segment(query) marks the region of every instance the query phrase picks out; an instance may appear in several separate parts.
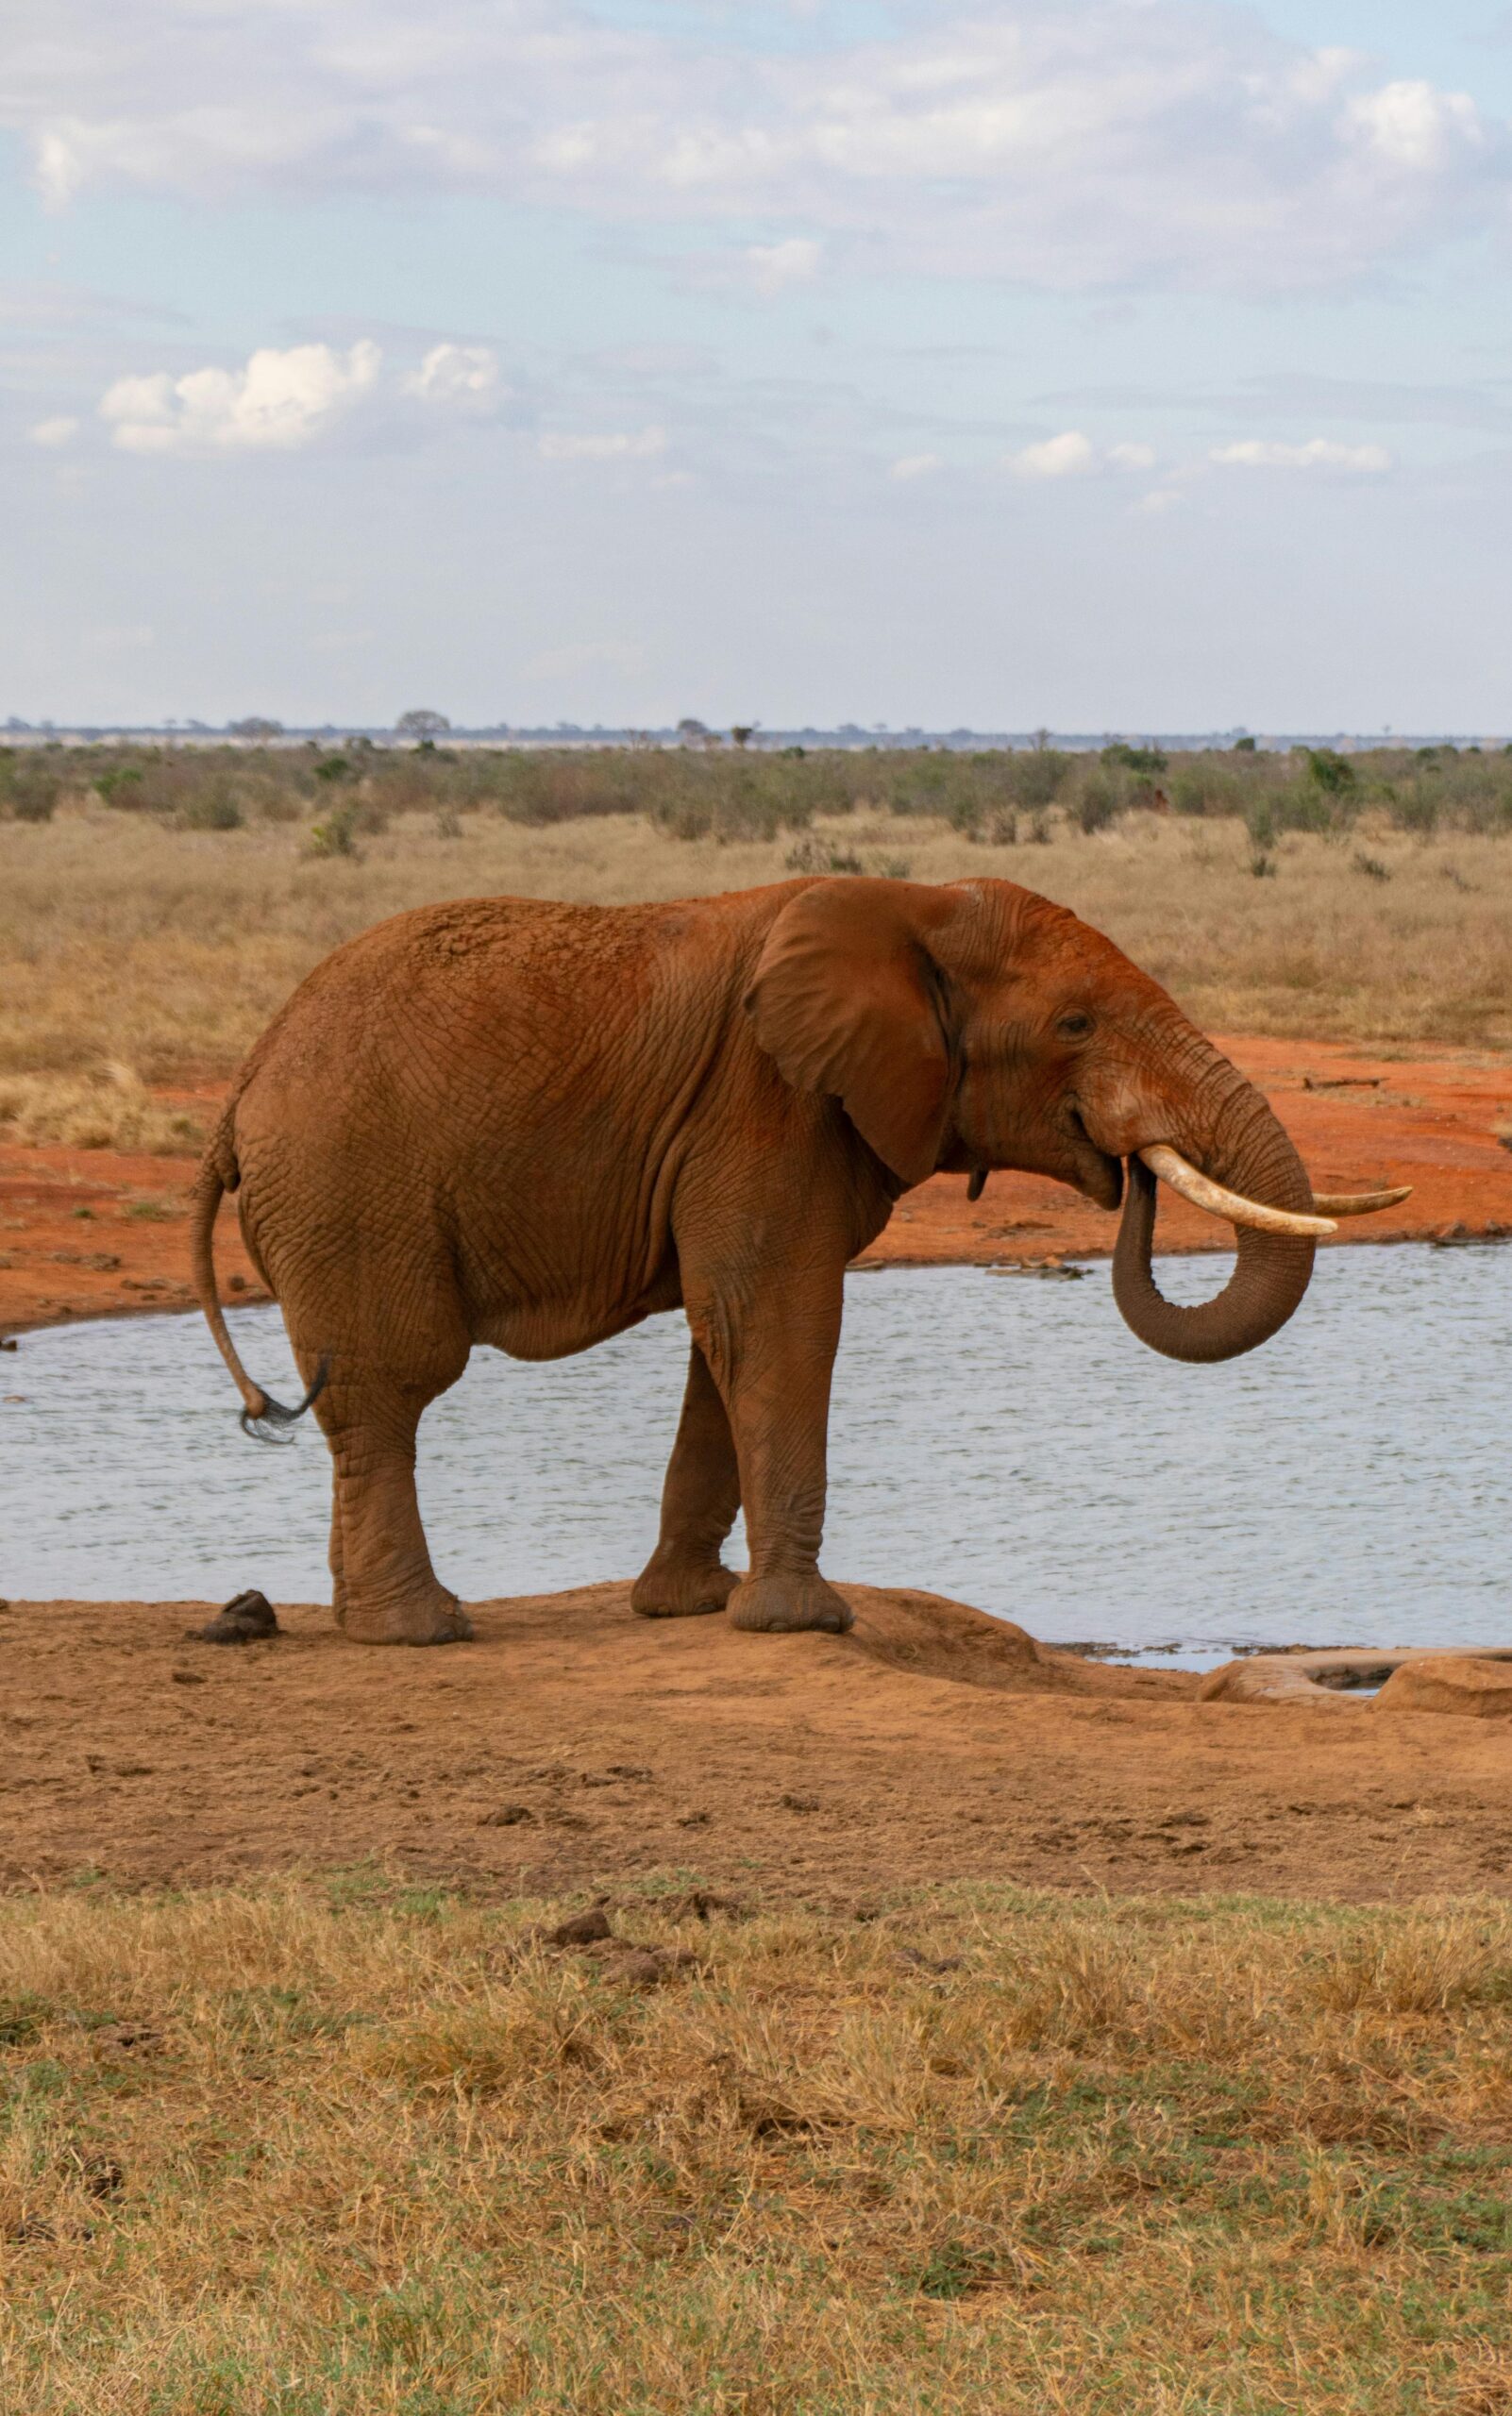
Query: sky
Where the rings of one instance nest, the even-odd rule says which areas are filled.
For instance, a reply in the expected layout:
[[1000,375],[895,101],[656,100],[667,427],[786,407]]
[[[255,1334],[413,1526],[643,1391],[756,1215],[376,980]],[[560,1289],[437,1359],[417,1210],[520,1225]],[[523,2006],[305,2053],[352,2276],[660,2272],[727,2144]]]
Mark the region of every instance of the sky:
[[971,9],[919,0],[9,0],[0,43],[0,713],[68,723],[269,714],[292,723],[384,724],[417,705],[475,724],[734,722],[1029,730],[1512,732],[1512,8],[1484,0],[1014,0]]

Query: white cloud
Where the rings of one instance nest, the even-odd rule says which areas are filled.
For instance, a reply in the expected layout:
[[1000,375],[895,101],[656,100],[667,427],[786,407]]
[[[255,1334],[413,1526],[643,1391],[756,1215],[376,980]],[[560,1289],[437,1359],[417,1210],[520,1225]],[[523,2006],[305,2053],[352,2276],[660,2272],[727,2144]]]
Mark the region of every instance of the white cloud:
[[418,369],[403,379],[404,391],[430,404],[474,411],[489,409],[508,392],[501,387],[496,355],[490,347],[446,342],[435,345],[425,355]]
[[45,448],[58,448],[67,445],[77,432],[79,426],[78,418],[59,415],[43,419],[32,425],[28,431],[29,439],[33,444]]
[[1148,471],[1155,465],[1155,449],[1145,443],[1124,442],[1100,449],[1081,430],[1067,430],[1005,457],[1004,465],[1022,478],[1044,480],[1084,476],[1102,469],[1118,472]]
[[1096,466],[1096,448],[1082,431],[1071,430],[1027,446],[1008,458],[1006,465],[1021,477],[1038,479],[1057,478],[1086,474]]
[[1355,474],[1381,473],[1392,467],[1393,456],[1380,445],[1349,445],[1319,437],[1299,444],[1252,439],[1236,442],[1212,449],[1209,460],[1221,466],[1288,470],[1335,469]]
[[175,378],[167,372],[121,378],[109,388],[98,406],[119,449],[144,454],[214,454],[298,448],[313,441],[377,381],[381,357],[378,346],[364,340],[343,354],[323,344],[255,351],[242,370],[206,368]]
[[664,428],[654,425],[634,432],[578,434],[559,431],[543,433],[537,440],[537,450],[543,459],[560,461],[578,460],[599,461],[655,458],[666,450],[667,440]]
[[815,239],[795,237],[771,244],[752,244],[746,248],[745,259],[752,285],[761,295],[771,297],[792,285],[812,282],[822,265],[822,246]]
[[1422,80],[1400,80],[1352,100],[1347,110],[1347,125],[1389,164],[1414,172],[1439,173],[1460,154],[1484,149],[1488,137],[1474,103],[1466,93],[1441,92]]
[[902,457],[893,462],[887,474],[892,480],[908,481],[930,476],[944,467],[943,457],[931,452],[924,452]]
[[1269,30],[1259,9],[1199,0],[1014,0],[954,18],[932,5],[867,39],[732,55],[716,41],[599,22],[564,0],[438,0],[422,17],[397,0],[292,0],[244,9],[207,0],[16,0],[33,33],[9,31],[1,120],[29,145],[36,184],[55,208],[90,187],[204,194],[465,191],[712,230],[766,221],[771,240],[745,246],[744,275],[772,292],[814,275],[832,241],[876,267],[1011,279],[1052,290],[1136,285],[1266,292],[1332,285],[1469,233],[1502,227],[1512,193],[1512,132],[1462,93],[1421,79],[1386,80],[1356,53],[1297,43]]

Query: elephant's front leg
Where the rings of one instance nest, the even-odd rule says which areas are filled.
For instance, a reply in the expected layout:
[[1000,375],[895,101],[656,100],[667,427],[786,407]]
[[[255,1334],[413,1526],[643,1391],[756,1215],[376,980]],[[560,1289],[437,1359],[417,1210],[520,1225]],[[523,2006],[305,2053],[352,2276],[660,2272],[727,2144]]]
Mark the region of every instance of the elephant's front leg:
[[644,1618],[667,1618],[711,1613],[722,1609],[738,1580],[721,1562],[720,1552],[741,1504],[738,1465],[728,1416],[700,1348],[694,1342],[679,1428],[664,1487],[659,1544],[631,1592],[632,1608]]
[[849,1608],[817,1570],[826,1497],[827,1426],[832,1364],[841,1328],[843,1259],[832,1269],[781,1270],[737,1312],[727,1302],[712,1303],[703,1318],[690,1302],[689,1316],[724,1401],[734,1439],[751,1567],[729,1598],[731,1624],[743,1629],[772,1633],[815,1628],[843,1634],[853,1624]]

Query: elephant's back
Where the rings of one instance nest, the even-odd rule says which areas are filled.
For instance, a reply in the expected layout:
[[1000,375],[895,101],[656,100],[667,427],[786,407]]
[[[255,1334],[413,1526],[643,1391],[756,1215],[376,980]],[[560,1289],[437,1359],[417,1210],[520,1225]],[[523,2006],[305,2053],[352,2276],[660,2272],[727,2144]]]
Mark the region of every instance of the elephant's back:
[[715,991],[736,980],[740,948],[730,947],[727,920],[698,902],[611,907],[504,897],[453,900],[403,912],[340,946],[307,976],[248,1057],[234,1091],[238,1147],[256,1134],[302,1132],[320,1154],[367,1130],[424,1158],[434,1146],[454,1158],[462,1130],[543,1124],[570,1099],[578,1115],[596,1091],[608,1096],[623,1084],[626,1061],[654,1030],[676,1056],[678,1033],[705,1020]]

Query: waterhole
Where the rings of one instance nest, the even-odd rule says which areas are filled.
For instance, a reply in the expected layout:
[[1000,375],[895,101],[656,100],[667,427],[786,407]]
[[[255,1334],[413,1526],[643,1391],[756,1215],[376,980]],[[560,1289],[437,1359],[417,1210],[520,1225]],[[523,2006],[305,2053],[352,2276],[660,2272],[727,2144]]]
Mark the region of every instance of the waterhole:
[[[1325,1252],[1303,1307],[1283,1334],[1252,1356],[1214,1368],[1175,1366],[1144,1351],[1117,1317],[1105,1264],[1069,1279],[953,1268],[855,1273],[849,1280],[832,1412],[826,1570],[838,1578],[933,1589],[1020,1621],[1037,1636],[1198,1667],[1264,1644],[1512,1642],[1512,1481],[1505,1438],[1512,1383],[1512,1259],[1493,1248],[1404,1248]],[[0,1369],[0,1434],[11,1504],[0,1561],[0,1592],[19,1597],[221,1598],[255,1585],[276,1601],[325,1600],[328,1462],[312,1420],[287,1448],[260,1447],[240,1434],[232,1388],[198,1316],[106,1321],[28,1336]],[[662,1317],[573,1360],[537,1366],[479,1351],[461,1384],[428,1413],[421,1434],[421,1498],[439,1573],[466,1601],[632,1575],[648,1554],[685,1371],[687,1331],[680,1316]],[[234,1313],[238,1347],[257,1378],[290,1398],[296,1382],[276,1309]],[[1175,1299],[1202,1298],[1223,1279],[1224,1261],[1165,1261],[1161,1283]]]

